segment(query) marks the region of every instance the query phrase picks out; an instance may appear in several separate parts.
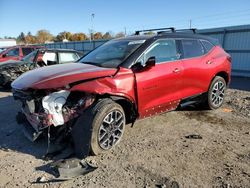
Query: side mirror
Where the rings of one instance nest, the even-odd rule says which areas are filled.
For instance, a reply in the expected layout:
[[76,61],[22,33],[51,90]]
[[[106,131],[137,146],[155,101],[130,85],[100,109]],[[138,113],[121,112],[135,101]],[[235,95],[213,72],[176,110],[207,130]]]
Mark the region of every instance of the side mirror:
[[156,63],[155,58],[156,57],[150,57],[145,63],[145,65],[142,65],[142,62],[138,62],[134,64],[131,68],[136,72],[140,72],[145,71],[155,66]]
[[56,63],[58,62],[54,61],[47,60],[47,65],[53,65],[58,64]]
[[145,68],[150,68],[155,66],[156,62],[156,60],[154,56],[153,56],[149,58],[148,59],[145,64]]
[[3,58],[7,57],[7,54],[3,54],[2,57]]

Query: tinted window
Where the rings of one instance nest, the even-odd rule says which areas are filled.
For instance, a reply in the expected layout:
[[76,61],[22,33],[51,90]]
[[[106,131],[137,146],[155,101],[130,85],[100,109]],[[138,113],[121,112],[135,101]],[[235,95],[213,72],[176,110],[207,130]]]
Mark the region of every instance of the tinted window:
[[177,54],[177,52],[175,40],[167,39],[169,40],[161,40],[156,42],[148,49],[144,55],[143,60],[143,62],[147,61],[147,59],[154,56],[156,60],[156,63],[164,62],[169,61],[173,61],[178,59]]
[[22,58],[22,61],[30,63],[33,63],[34,59],[35,61],[35,57],[37,54],[37,50],[34,51],[26,56]]
[[12,49],[7,52],[7,56],[19,56],[19,48],[14,48],[16,49]]
[[201,41],[207,52],[208,52],[214,47],[210,42],[203,40]]
[[60,63],[64,63],[73,62],[77,61],[79,58],[77,54],[75,53],[64,52],[60,52],[58,53],[59,57]]
[[34,50],[31,48],[22,48],[23,56],[25,56],[32,52]]
[[182,40],[182,45],[184,53],[184,58],[189,58],[196,57],[200,56],[204,54],[204,52],[203,48],[201,44],[198,40],[194,40],[190,39],[192,40],[186,39],[188,40],[184,39],[186,40]]
[[80,60],[81,63],[92,64],[97,66],[115,68],[118,66],[127,58],[141,46],[145,41],[146,40],[112,40],[108,42],[107,42],[89,53]]

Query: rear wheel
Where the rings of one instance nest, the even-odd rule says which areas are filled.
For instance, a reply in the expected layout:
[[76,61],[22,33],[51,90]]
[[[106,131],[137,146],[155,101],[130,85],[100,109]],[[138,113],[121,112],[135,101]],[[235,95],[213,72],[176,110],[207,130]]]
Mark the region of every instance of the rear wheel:
[[208,91],[206,102],[206,107],[207,107],[212,110],[212,109],[216,109],[220,107],[221,107],[222,103],[223,104],[225,92],[226,90],[226,83],[224,79],[225,78],[219,77],[221,76],[216,76],[211,83],[211,84]]

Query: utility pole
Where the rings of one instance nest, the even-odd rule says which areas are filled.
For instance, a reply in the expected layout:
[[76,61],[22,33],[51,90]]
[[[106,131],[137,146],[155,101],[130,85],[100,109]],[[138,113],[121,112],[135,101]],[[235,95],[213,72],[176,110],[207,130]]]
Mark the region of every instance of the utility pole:
[[95,16],[95,15],[93,12],[91,15],[91,27],[90,38],[90,42],[94,39],[92,38],[93,36],[93,27],[94,29],[93,24],[93,20]]
[[189,27],[191,30],[192,26],[192,20],[190,18],[189,23]]
[[127,35],[126,26],[125,28],[124,26],[124,33],[126,37]]

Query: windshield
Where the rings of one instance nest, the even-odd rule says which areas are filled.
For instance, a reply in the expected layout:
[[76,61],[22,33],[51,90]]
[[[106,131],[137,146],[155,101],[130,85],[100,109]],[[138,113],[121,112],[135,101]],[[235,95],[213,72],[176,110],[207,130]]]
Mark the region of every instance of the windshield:
[[113,40],[104,44],[91,52],[84,57],[80,60],[80,63],[85,63],[103,67],[111,68],[115,68],[119,66],[119,65],[140,46],[146,41],[144,40]]
[[23,58],[22,57],[22,61],[28,62],[29,63],[33,63],[35,57],[37,52],[37,50],[34,51],[27,55]]
[[0,48],[0,53],[4,51],[5,50],[7,49],[5,48]]

